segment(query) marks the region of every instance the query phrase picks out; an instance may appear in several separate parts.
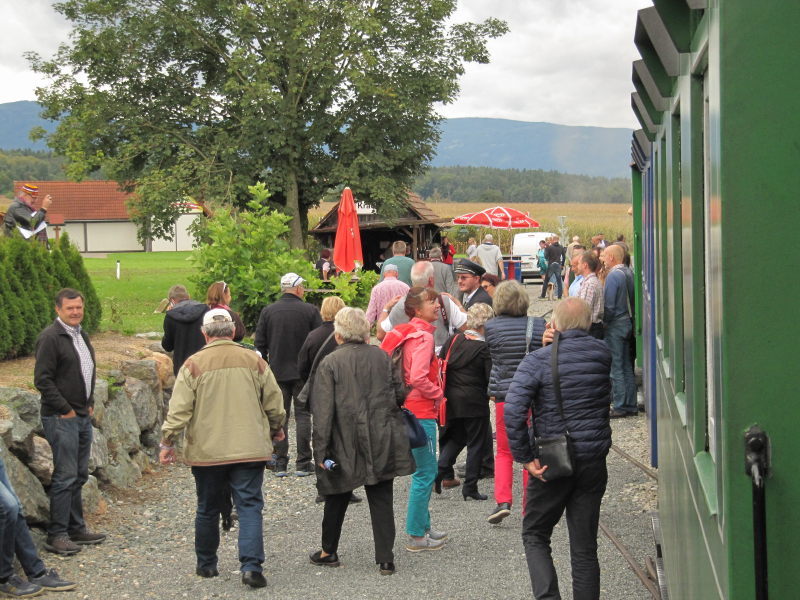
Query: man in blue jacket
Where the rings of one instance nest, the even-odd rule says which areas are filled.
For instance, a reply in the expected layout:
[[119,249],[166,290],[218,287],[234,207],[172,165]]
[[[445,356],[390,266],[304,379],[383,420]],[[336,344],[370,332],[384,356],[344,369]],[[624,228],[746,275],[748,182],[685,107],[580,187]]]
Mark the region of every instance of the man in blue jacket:
[[[600,570],[597,555],[597,536],[600,508],[607,481],[606,457],[611,445],[611,433],[608,408],[610,359],[606,343],[588,335],[591,318],[590,306],[582,299],[570,297],[557,304],[553,314],[554,343],[525,356],[517,370],[506,396],[504,417],[510,448],[515,460],[523,464],[530,474],[528,485],[522,535],[534,596],[538,599],[561,598],[550,546],[552,532],[565,510],[569,532],[573,587],[573,597],[577,600],[597,600],[600,596]],[[534,429],[536,437],[551,438],[567,433],[572,442],[574,471],[571,476],[548,480],[547,466],[540,463],[528,424],[528,411],[532,411]],[[554,344],[558,345],[558,370],[563,409],[563,419],[556,399],[551,358]]]
[[608,270],[604,285],[603,295],[604,307],[603,314],[604,338],[611,352],[611,361],[612,401],[611,418],[617,418],[638,415],[632,348],[633,332],[634,284],[632,270],[624,265],[625,250],[620,246],[613,244],[606,247],[601,254],[601,259]]

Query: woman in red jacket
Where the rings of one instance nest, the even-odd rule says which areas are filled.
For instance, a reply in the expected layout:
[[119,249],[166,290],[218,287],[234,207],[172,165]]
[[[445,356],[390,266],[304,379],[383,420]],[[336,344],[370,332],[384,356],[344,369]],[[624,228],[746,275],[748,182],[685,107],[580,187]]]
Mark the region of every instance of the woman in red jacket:
[[444,545],[446,534],[431,528],[429,505],[433,485],[437,472],[436,446],[437,430],[436,418],[443,393],[438,373],[439,363],[434,351],[433,323],[438,317],[440,306],[438,293],[431,288],[414,287],[408,293],[405,300],[405,312],[410,319],[409,323],[399,325],[385,336],[381,347],[390,354],[398,345],[403,344],[403,372],[406,385],[411,388],[405,400],[405,407],[415,415],[427,434],[428,442],[426,446],[412,450],[417,469],[412,476],[407,513],[406,530],[410,537],[405,549],[412,552],[440,549]]

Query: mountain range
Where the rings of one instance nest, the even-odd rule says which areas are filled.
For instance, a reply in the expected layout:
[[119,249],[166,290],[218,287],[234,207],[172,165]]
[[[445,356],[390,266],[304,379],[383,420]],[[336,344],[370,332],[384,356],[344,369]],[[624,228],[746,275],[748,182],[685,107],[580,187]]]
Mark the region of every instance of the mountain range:
[[[457,166],[489,167],[503,169],[537,169],[585,175],[609,177],[629,177],[631,130],[620,128],[606,128],[586,126],[569,126],[543,122],[527,122],[501,119],[479,118],[455,118],[442,121],[442,134],[436,155],[431,162],[433,167]],[[0,104],[0,150],[17,149],[48,150],[43,141],[33,142],[27,137],[32,127],[41,126],[52,132],[54,123],[39,118],[40,106],[31,100]]]

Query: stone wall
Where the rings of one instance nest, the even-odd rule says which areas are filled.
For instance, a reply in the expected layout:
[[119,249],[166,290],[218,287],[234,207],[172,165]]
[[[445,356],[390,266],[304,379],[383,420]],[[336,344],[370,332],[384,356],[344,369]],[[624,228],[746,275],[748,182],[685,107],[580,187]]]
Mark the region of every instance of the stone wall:
[[[109,487],[124,488],[130,486],[157,462],[160,428],[168,408],[169,389],[174,381],[171,359],[163,354],[155,354],[151,359],[125,362],[105,379],[97,379],[94,396],[93,437],[89,466],[90,476],[83,489],[84,511],[89,514],[104,511],[106,502],[103,491]],[[42,526],[49,519],[49,502],[46,491],[51,479],[53,467],[52,450],[44,437],[40,416],[40,394],[22,389],[0,387],[0,449],[10,480],[18,495],[29,523]]]

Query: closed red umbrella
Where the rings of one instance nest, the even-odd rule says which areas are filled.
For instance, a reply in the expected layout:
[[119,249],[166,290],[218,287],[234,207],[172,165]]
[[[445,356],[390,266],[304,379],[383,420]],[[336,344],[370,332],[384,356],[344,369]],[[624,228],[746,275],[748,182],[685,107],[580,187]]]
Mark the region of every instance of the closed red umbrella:
[[357,212],[352,192],[349,187],[345,187],[342,193],[337,213],[338,217],[337,230],[334,243],[333,262],[340,271],[350,272],[356,269],[356,262],[360,268],[363,264],[363,258]]
[[469,213],[457,217],[453,219],[453,223],[459,224],[488,227],[503,229],[528,228],[539,227],[539,223],[530,218],[528,214],[512,208],[498,206],[475,213]]

